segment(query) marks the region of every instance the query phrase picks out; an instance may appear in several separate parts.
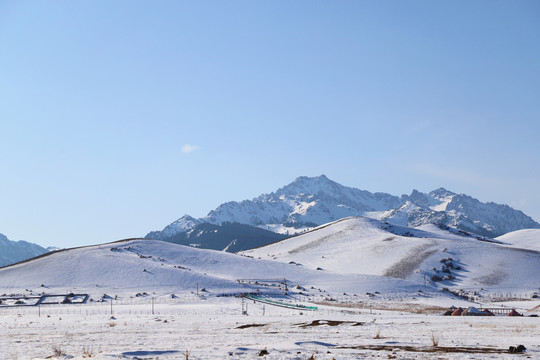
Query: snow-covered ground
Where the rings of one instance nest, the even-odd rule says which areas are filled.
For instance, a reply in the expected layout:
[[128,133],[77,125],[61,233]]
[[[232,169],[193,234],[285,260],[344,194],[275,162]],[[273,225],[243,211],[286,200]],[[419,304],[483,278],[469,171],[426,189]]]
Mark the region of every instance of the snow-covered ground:
[[[2,359],[43,359],[47,358],[74,359],[256,359],[261,350],[267,351],[266,359],[350,359],[377,358],[410,359],[474,359],[515,358],[506,352],[510,346],[524,345],[530,358],[540,358],[540,345],[537,338],[540,325],[538,318],[524,317],[444,317],[418,305],[415,309],[429,313],[408,313],[397,309],[379,310],[376,302],[359,308],[351,304],[347,307],[319,306],[319,311],[303,312],[252,302],[245,303],[248,315],[242,315],[242,300],[234,297],[222,298],[197,299],[192,295],[181,295],[176,298],[156,297],[152,302],[150,297],[143,299],[114,301],[111,308],[110,302],[81,305],[53,305],[37,307],[0,309],[0,346]],[[523,305],[530,307],[540,303],[529,301]]]
[[519,230],[508,233],[497,238],[497,240],[507,243],[514,247],[533,250],[540,251],[540,229],[522,229],[524,230]]
[[[135,239],[59,251],[22,263],[0,269],[0,359],[90,358],[107,359],[253,359],[266,349],[266,359],[352,359],[375,358],[415,359],[481,359],[508,358],[508,346],[524,345],[530,358],[540,358],[539,318],[527,316],[539,314],[539,284],[540,252],[462,233],[449,231],[430,225],[415,229],[388,224],[377,220],[356,217],[328,224],[301,235],[238,255],[224,252],[200,249],[153,240]],[[517,309],[525,317],[449,317],[440,315],[451,306]],[[256,302],[236,295],[252,293],[282,304]],[[432,275],[455,276],[452,280],[433,281]]]
[[[262,247],[242,252],[245,255],[288,263],[292,262],[301,264],[304,268],[317,269],[337,274],[364,274],[402,279],[417,284],[427,284],[429,288],[436,289],[448,288],[497,293],[536,292],[540,287],[540,277],[534,269],[540,269],[540,252],[518,246],[507,246],[502,243],[503,237],[498,240],[487,239],[449,228],[445,230],[430,224],[415,228],[403,227],[363,217],[354,217],[340,220],[317,228],[310,232]],[[433,280],[436,275],[443,280]]]

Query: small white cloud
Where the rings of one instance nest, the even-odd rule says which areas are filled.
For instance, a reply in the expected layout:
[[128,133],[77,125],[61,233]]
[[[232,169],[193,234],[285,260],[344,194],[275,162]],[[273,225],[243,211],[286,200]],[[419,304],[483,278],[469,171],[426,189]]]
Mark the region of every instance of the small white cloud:
[[190,153],[195,151],[199,149],[200,149],[200,147],[195,145],[185,144],[184,146],[183,144],[181,151],[184,153]]

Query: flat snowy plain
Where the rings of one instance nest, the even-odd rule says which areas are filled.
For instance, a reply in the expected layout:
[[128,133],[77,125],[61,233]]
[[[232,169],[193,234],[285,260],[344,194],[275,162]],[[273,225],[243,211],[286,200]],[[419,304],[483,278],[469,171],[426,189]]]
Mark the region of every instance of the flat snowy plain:
[[[44,359],[48,358],[71,359],[255,359],[261,350],[268,351],[267,359],[349,359],[376,358],[403,359],[485,359],[516,358],[507,352],[509,346],[526,345],[528,358],[540,358],[539,330],[540,320],[532,317],[442,317],[436,308],[417,305],[415,309],[429,312],[417,314],[396,310],[379,310],[380,303],[373,302],[363,308],[322,306],[316,311],[299,311],[246,301],[248,315],[242,315],[242,300],[235,297],[200,299],[190,293],[176,298],[162,297],[113,302],[111,315],[111,304],[106,302],[86,305],[51,305],[36,307],[4,308],[0,310],[0,349],[2,359]],[[540,301],[528,301],[519,303],[528,308],[540,305]],[[393,301],[382,305],[399,308],[399,302]]]

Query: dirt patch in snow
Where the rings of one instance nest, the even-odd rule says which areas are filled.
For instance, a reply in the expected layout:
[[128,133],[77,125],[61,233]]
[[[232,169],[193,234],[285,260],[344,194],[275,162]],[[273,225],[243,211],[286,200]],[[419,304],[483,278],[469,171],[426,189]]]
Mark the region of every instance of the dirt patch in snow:
[[427,347],[423,346],[397,345],[360,345],[358,346],[335,347],[338,349],[372,350],[389,351],[397,350],[411,352],[432,353],[493,353],[500,354],[509,352],[508,349],[503,349],[487,347],[444,347],[436,346],[438,347],[430,346]]
[[427,258],[438,251],[434,248],[434,244],[435,243],[431,242],[415,248],[399,262],[388,268],[384,274],[384,276],[392,277],[397,278],[404,279],[408,276]]
[[289,254],[293,254],[307,250],[315,248],[337,237],[344,236],[345,231],[341,229],[341,231],[327,235],[321,238],[300,246],[296,248],[289,251]]
[[493,286],[498,284],[505,279],[508,275],[507,273],[501,270],[496,270],[490,274],[474,279],[477,282],[484,285]]
[[303,328],[318,326],[326,325],[329,326],[337,326],[343,324],[349,324],[352,326],[361,326],[365,323],[359,322],[350,321],[328,320],[314,320],[310,323],[298,323],[293,325]]
[[345,308],[369,309],[374,310],[397,311],[408,313],[417,314],[441,314],[449,308],[447,307],[438,306],[432,305],[428,305],[413,303],[408,303],[398,302],[400,303],[384,302],[358,303],[354,304],[346,303],[324,302],[316,302],[317,305],[322,305]]
[[244,324],[246,325],[242,325],[235,328],[238,329],[244,329],[254,327],[261,327],[266,325],[268,324]]

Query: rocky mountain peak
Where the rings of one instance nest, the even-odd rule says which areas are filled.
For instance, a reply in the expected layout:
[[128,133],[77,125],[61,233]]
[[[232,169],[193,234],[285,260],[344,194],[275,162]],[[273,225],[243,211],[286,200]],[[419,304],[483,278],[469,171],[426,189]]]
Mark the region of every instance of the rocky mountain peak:
[[446,189],[442,187],[439,188],[430,192],[429,195],[435,198],[440,200],[444,200],[448,198],[456,195],[457,194],[453,192]]
[[418,205],[427,207],[430,206],[430,201],[427,195],[418,191],[419,190],[414,189],[411,194],[412,195],[408,196],[408,201],[410,201]]
[[185,232],[202,223],[220,225],[224,223],[234,223],[245,224],[284,234],[292,234],[319,225],[350,216],[367,216],[412,227],[428,224],[439,224],[490,237],[495,237],[510,231],[525,228],[540,228],[540,225],[519,211],[512,208],[491,203],[483,203],[467,195],[459,195],[442,187],[426,194],[414,189],[410,195],[396,196],[382,192],[374,193],[342,185],[323,175],[313,177],[302,176],[273,193],[261,195],[253,200],[235,201],[224,203],[200,220],[186,215],[168,226],[163,231],[150,233],[146,236],[156,239],[169,237],[180,232]]
[[297,178],[291,183],[279,189],[275,194],[284,195],[294,195],[309,194],[313,195],[321,193],[335,193],[341,191],[344,186],[337,183],[331,180],[323,174],[319,176],[315,177],[311,177],[303,176]]

